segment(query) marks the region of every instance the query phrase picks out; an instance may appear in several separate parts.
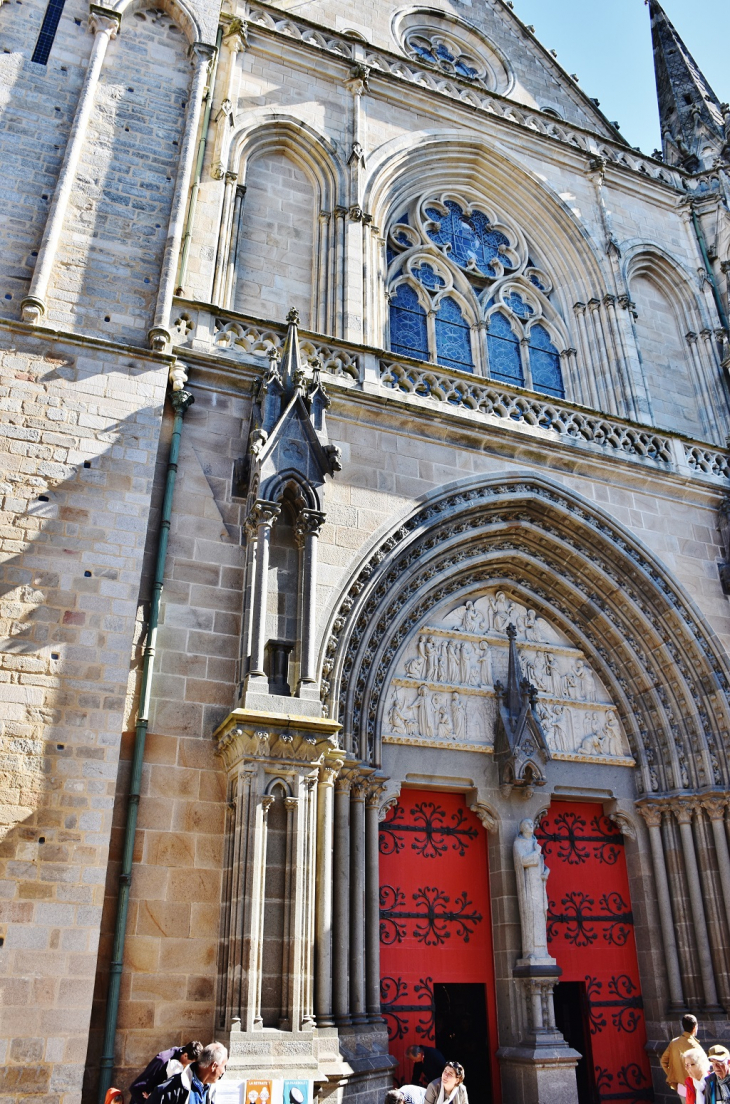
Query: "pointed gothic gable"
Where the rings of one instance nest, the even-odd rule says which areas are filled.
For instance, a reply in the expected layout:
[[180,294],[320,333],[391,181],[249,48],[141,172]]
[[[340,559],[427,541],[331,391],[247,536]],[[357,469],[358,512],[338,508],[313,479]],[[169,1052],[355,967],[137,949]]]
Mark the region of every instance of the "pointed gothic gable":
[[514,787],[530,793],[534,786],[543,786],[547,781],[543,768],[551,756],[546,738],[536,714],[537,690],[523,675],[516,643],[517,629],[511,622],[506,630],[509,641],[508,677],[506,687],[499,682],[495,683],[498,706],[495,730],[494,753],[499,773],[500,787],[508,793]]
[[308,375],[303,365],[298,337],[298,312],[292,309],[287,317],[289,327],[283,356],[280,365],[276,353],[272,353],[269,366],[259,382],[253,404],[248,440],[248,491],[251,504],[258,498],[276,501],[287,484],[292,481],[302,487],[307,508],[320,509],[319,492],[327,476],[340,469],[339,449],[329,443],[324,414],[330,403],[320,379],[319,367],[315,364]]

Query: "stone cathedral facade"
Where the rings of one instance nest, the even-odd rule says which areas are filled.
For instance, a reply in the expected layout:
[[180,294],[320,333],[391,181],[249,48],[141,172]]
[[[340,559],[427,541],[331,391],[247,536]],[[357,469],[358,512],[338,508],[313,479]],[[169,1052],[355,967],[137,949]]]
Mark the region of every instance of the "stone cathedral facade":
[[[195,1037],[230,1047],[229,1076],[308,1079],[318,1102],[377,1104],[393,1081],[411,1076],[404,1050],[419,1041],[463,1062],[476,1104],[561,1104],[669,1100],[658,1060],[683,1011],[695,1011],[705,1043],[730,1039],[730,508],[728,292],[730,265],[730,118],[658,3],[649,1],[664,148],[649,157],[632,147],[505,1],[285,0],[6,0],[0,9],[2,87],[0,300],[2,563],[0,946],[0,1098],[30,1104],[92,1104],[110,1083],[125,1087],[158,1049]],[[525,960],[512,847],[523,820],[533,820],[546,862],[549,967]]]

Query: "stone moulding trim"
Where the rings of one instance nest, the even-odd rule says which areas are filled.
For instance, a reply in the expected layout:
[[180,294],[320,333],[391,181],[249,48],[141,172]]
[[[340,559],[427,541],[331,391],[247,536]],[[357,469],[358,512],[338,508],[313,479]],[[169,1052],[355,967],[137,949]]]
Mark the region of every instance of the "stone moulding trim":
[[217,744],[216,753],[224,759],[229,768],[242,760],[270,760],[287,761],[317,766],[326,762],[332,768],[337,761],[338,770],[345,753],[338,746],[337,735],[341,728],[340,723],[328,719],[286,714],[277,714],[247,709],[235,709],[212,735]]
[[[416,624],[435,604],[488,580],[494,572],[563,619],[565,631],[581,636],[609,683],[639,768],[640,794],[724,784],[723,766],[730,743],[729,678],[696,612],[665,570],[622,528],[599,509],[541,478],[515,476],[469,482],[420,506],[372,551],[355,575],[331,621],[322,652],[323,692],[331,712],[343,721],[348,739],[359,756],[377,761],[376,735],[379,697],[398,649]],[[589,607],[595,612],[577,619],[577,610]],[[560,565],[574,564],[567,575]]]
[[[532,135],[555,141],[591,158],[602,157],[613,166],[641,175],[660,185],[680,191],[683,175],[676,170],[596,133],[517,103],[494,92],[486,93],[479,84],[441,73],[426,66],[417,66],[408,57],[365,46],[363,61],[370,68],[370,78],[383,77],[418,86],[421,90],[434,93],[488,115],[498,121],[530,131]],[[303,46],[328,53],[342,60],[354,61],[354,44],[346,38],[299,17],[294,18],[278,9],[259,2],[250,2],[248,21],[251,29],[268,32],[277,37],[296,41]]]

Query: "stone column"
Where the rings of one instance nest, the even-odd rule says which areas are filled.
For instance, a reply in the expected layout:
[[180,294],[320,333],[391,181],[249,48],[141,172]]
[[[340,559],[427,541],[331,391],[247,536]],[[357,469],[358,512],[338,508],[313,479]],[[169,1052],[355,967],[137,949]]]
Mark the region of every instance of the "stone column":
[[317,555],[318,536],[325,521],[325,514],[318,511],[303,509],[300,514],[296,526],[296,539],[301,552],[300,582],[301,604],[301,619],[300,676],[297,688],[297,697],[319,698],[319,688],[316,676],[316,611]]
[[350,980],[350,1008],[353,1025],[366,1023],[364,978],[365,957],[364,937],[365,929],[365,811],[366,781],[360,774],[354,781],[351,788],[350,861],[350,950],[349,960]]
[[705,1000],[705,1012],[718,1014],[721,1010],[719,1005],[710,950],[709,939],[692,829],[692,807],[682,802],[675,802],[671,807],[679,825],[693,921],[696,947]]
[[380,779],[368,786],[365,805],[365,935],[366,957],[366,1008],[368,1021],[372,1023],[381,1023],[380,1002],[379,876],[379,815],[380,803],[385,781]]
[[88,25],[95,35],[89,60],[45,227],[28,294],[21,302],[22,320],[39,325],[45,316],[47,291],[64,222],[93,105],[100,74],[108,45],[119,31],[121,16],[118,12],[91,3]]
[[333,943],[334,947],[333,964],[333,1000],[334,1016],[337,1026],[344,1026],[350,1023],[349,978],[349,946],[350,844],[350,789],[353,780],[350,769],[340,773],[335,783],[335,822],[333,860],[334,901],[333,906]]
[[342,765],[342,758],[332,751],[319,771],[317,799],[317,850],[316,875],[315,950],[315,1010],[318,1027],[332,1027],[335,1023],[333,1015],[333,962],[332,947],[334,800],[335,779]]
[[292,1013],[293,1007],[297,1002],[294,988],[297,971],[296,892],[297,872],[297,816],[299,805],[299,798],[288,796],[284,801],[287,812],[286,842],[284,884],[284,931],[282,943],[282,977],[280,1030],[291,1031],[294,1026]]
[[228,255],[228,248],[231,241],[233,224],[235,217],[235,197],[237,190],[237,172],[223,172],[224,190],[213,283],[211,302],[224,309],[228,304],[224,301]]
[[711,822],[719,873],[720,885],[723,898],[728,925],[730,928],[730,855],[724,825],[725,810],[727,802],[725,798],[718,795],[703,799],[702,804]]
[[155,313],[152,327],[148,335],[151,347],[157,351],[167,351],[171,342],[169,325],[188,200],[188,193],[195,159],[203,98],[210,65],[217,53],[214,46],[199,42],[190,48],[194,69],[192,82],[189,94],[183,135],[160,275]]
[[258,500],[250,513],[256,526],[256,553],[254,581],[252,599],[250,661],[247,682],[253,678],[265,680],[264,663],[264,652],[266,640],[266,624],[269,552],[271,529],[280,512],[280,508],[278,504],[264,500]]
[[317,774],[304,779],[304,788],[306,792],[306,825],[302,861],[302,878],[303,882],[302,901],[301,974],[302,980],[300,1025],[302,1030],[309,1030],[316,1026],[314,1014],[314,972],[316,868],[317,821]]
[[639,810],[646,822],[651,846],[653,867],[665,956],[670,1003],[670,1009],[679,1011],[686,1007],[683,992],[680,967],[677,948],[661,831],[662,811],[661,805],[639,805]]

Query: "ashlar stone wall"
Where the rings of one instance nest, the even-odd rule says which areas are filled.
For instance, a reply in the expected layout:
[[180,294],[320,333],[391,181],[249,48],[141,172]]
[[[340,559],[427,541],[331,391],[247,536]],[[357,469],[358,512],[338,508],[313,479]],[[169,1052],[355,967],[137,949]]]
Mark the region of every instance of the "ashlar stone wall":
[[10,1101],[32,1096],[54,1104],[78,1102],[85,1061],[121,735],[152,482],[167,366],[143,353],[121,358],[111,346],[66,342],[5,328],[0,331],[0,491],[2,495],[0,630],[0,732],[0,826],[0,910],[2,1011],[0,1018],[0,1096]]

